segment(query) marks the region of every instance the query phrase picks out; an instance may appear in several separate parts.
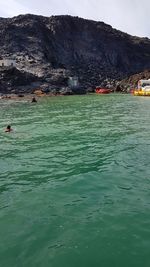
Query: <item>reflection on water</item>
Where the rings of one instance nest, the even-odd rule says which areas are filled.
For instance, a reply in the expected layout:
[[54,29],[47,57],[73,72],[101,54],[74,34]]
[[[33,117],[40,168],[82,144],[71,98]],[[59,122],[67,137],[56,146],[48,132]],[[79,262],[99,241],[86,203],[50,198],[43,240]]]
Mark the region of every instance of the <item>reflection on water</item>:
[[[150,144],[149,140],[150,124],[148,123],[150,115],[150,98],[138,98],[127,95],[92,95],[88,96],[81,96],[41,98],[36,105],[26,102],[0,101],[0,152],[0,234],[1,238],[0,249],[0,262],[3,267],[16,266],[49,266],[53,267],[68,266],[72,267],[81,266],[101,266],[105,267],[114,266],[129,266],[134,267],[149,266],[149,248],[150,244],[149,237],[150,210],[149,199],[149,172]],[[2,131],[9,122],[13,127],[15,132],[7,134]]]

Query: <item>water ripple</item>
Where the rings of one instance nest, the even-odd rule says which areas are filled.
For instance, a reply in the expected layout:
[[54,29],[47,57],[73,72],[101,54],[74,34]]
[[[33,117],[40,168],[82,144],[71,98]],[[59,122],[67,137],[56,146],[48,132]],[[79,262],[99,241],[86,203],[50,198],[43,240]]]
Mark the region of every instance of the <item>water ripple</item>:
[[[97,265],[102,261],[104,266],[110,266],[115,262],[116,266],[148,266],[149,256],[149,235],[150,207],[149,203],[150,177],[149,157],[150,159],[149,140],[150,124],[148,123],[150,115],[149,99],[132,97],[128,95],[111,95],[107,96],[92,95],[88,96],[77,96],[39,99],[37,105],[33,105],[27,101],[0,101],[0,152],[0,231],[1,241],[0,258],[2,266],[54,266]],[[10,122],[15,131],[11,134],[4,133],[4,128]]]

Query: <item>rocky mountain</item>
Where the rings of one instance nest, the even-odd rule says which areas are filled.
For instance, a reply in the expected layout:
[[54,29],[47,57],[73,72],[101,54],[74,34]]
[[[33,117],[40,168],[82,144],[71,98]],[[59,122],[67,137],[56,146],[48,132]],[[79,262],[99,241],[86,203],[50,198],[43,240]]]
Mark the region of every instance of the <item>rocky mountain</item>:
[[[0,18],[0,58],[14,58],[16,61],[16,66],[19,71],[33,74],[35,78],[40,79],[40,81],[50,88],[63,87],[68,85],[68,77],[75,76],[79,77],[80,86],[85,89],[89,88],[93,88],[98,85],[110,87],[114,87],[117,81],[133,74],[150,68],[150,39],[146,38],[141,38],[121,32],[102,22],[98,22],[70,16],[56,16],[46,17],[28,14],[10,18]],[[0,82],[0,91],[3,86]]]

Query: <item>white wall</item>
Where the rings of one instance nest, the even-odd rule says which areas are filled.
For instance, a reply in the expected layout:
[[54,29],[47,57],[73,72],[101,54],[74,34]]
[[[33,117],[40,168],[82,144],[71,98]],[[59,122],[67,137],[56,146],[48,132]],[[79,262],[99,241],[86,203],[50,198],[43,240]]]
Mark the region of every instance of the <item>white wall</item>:
[[16,61],[15,60],[5,59],[4,60],[0,60],[0,67],[6,66],[4,67],[14,66],[15,68],[16,64]]
[[69,81],[68,82],[69,86],[76,87],[78,86],[78,77],[69,77]]

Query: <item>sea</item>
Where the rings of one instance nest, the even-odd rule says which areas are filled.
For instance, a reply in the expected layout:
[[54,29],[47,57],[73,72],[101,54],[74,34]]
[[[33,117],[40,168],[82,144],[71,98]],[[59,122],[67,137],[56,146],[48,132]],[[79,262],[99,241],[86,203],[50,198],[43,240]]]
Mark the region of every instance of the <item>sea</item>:
[[[23,98],[16,100],[9,99],[0,101],[0,267],[150,267],[150,97],[137,97],[127,94],[115,94],[103,95],[93,94],[88,95],[48,97],[39,98],[37,103],[33,103],[29,100]],[[5,134],[4,129],[9,124],[13,127],[13,132]]]

